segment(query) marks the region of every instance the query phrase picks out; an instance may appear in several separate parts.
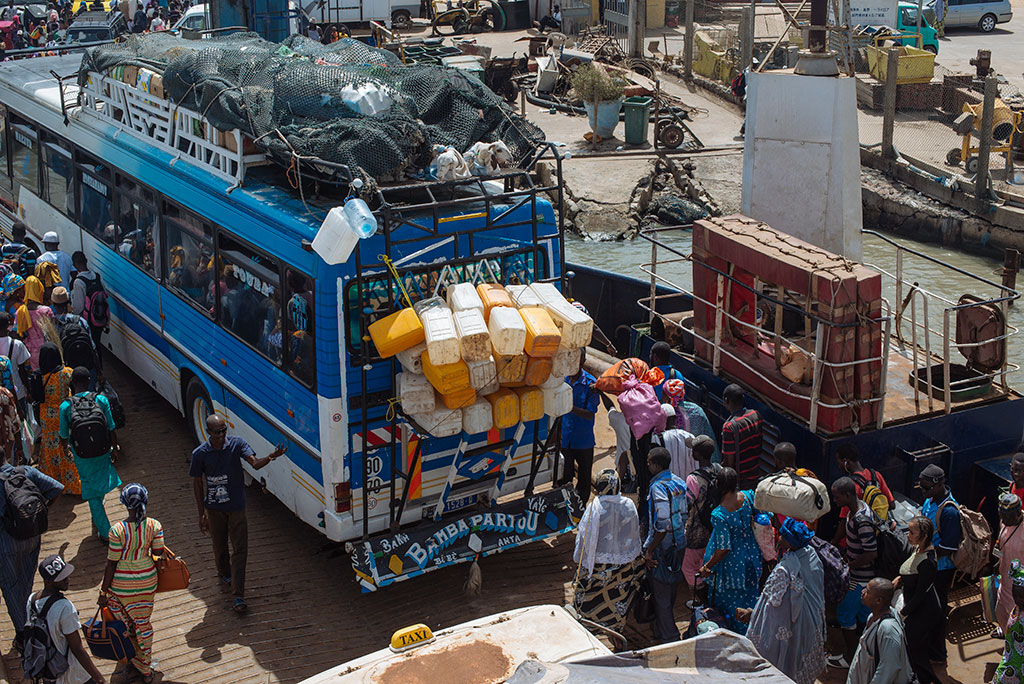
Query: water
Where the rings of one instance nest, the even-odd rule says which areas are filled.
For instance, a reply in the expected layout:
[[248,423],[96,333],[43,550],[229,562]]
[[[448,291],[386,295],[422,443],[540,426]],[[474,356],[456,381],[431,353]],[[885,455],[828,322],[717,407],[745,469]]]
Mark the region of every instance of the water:
[[[613,242],[591,242],[570,235],[566,240],[566,260],[643,279],[650,277],[639,266],[651,262],[651,243],[640,238],[631,241]],[[998,296],[997,289],[923,259],[904,253],[903,269],[905,282],[919,282],[920,287],[940,297],[956,302],[962,294],[969,293],[985,298]],[[985,279],[999,283],[1002,262],[994,258],[965,253],[939,245],[892,237],[899,244],[945,262]],[[864,262],[892,274],[896,272],[897,250],[890,244],[875,236],[863,235]],[[667,252],[659,247],[659,275],[692,290],[692,269],[688,262],[666,264]],[[662,234],[661,241],[685,254],[690,254],[691,236],[688,230]],[[942,332],[942,304],[936,299],[929,299],[931,330]],[[1024,358],[1024,333],[1009,338],[1009,360]],[[1009,309],[1008,321],[1011,326],[1024,329],[1024,302],[1020,301]],[[899,306],[893,281],[883,275],[883,295],[893,307]],[[941,340],[932,337],[933,352],[941,352]],[[1011,376],[1014,386],[1023,384],[1019,376]],[[904,328],[909,340],[909,322],[905,320]],[[962,359],[950,358],[955,362]]]

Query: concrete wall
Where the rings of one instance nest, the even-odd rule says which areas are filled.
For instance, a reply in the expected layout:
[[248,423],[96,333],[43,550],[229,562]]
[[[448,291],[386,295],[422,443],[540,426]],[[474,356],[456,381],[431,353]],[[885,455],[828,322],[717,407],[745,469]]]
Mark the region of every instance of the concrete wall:
[[800,76],[788,70],[747,74],[747,113],[743,172],[742,213],[767,223],[772,227],[856,261],[861,261],[861,229],[860,154],[858,138],[855,81],[851,78]]

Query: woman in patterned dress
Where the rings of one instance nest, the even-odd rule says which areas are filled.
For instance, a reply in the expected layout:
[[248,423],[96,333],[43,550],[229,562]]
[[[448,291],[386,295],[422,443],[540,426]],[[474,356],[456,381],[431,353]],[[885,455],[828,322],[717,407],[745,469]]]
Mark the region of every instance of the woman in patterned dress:
[[64,366],[58,346],[51,342],[45,342],[39,350],[39,370],[42,374],[44,390],[44,400],[40,404],[40,434],[36,452],[40,470],[63,484],[66,492],[81,495],[80,478],[70,451],[63,446],[59,435],[59,407],[70,395],[72,369]]
[[757,603],[762,565],[762,554],[755,538],[752,525],[755,512],[753,505],[754,492],[749,490],[739,491],[736,470],[726,467],[721,469],[716,479],[716,484],[721,495],[721,504],[712,511],[712,534],[705,551],[704,564],[700,571],[702,577],[709,578],[709,603],[725,616],[728,628],[740,634],[745,634],[748,627],[737,619],[737,608],[750,609]]
[[144,683],[153,681],[152,658],[153,630],[151,620],[157,583],[157,564],[163,564],[164,541],[162,526],[156,519],[147,517],[148,491],[142,485],[133,483],[124,486],[119,499],[127,509],[129,517],[110,528],[107,563],[98,602],[101,607],[107,606],[116,617],[127,625],[136,650],[135,656],[129,663],[129,667],[137,671]]
[[53,313],[51,308],[42,304],[44,296],[44,287],[40,280],[31,274],[25,281],[25,301],[17,310],[15,317],[15,327],[16,333],[23,341],[30,353],[30,363],[33,370],[39,370],[39,356],[41,348],[45,341],[44,326],[52,325]]
[[1021,684],[1024,680],[1024,621],[1024,566],[1020,560],[1012,560],[1010,567],[1010,576],[1012,587],[1012,593],[1015,605],[1009,616],[1005,631],[1005,645],[1001,661],[998,665],[993,680],[993,684]]
[[639,519],[635,505],[632,500],[620,494],[620,482],[615,468],[607,468],[598,473],[594,486],[595,495],[589,502],[577,530],[574,560],[579,563],[575,583],[573,604],[580,616],[614,630],[620,630],[625,623],[629,607],[638,588],[643,568],[642,550],[639,535]]
[[[760,654],[798,684],[813,684],[826,665],[824,648],[825,632],[824,581],[823,567],[814,549],[809,545],[814,533],[802,522],[788,517],[779,528],[778,549],[782,556],[780,561],[773,569],[751,615],[747,636]],[[741,618],[745,611],[740,608]]]

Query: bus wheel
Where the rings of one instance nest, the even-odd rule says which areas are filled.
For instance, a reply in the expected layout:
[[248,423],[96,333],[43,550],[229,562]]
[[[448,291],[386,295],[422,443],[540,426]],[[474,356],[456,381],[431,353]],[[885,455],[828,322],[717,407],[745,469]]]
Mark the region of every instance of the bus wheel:
[[192,378],[187,386],[186,395],[186,408],[188,419],[197,443],[204,443],[209,437],[206,427],[206,420],[213,412],[212,403],[201,381],[196,378]]

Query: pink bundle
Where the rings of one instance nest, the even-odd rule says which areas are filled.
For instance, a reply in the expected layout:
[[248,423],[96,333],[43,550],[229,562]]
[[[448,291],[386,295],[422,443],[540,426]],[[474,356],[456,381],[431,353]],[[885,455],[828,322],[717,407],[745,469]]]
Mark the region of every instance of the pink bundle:
[[639,381],[634,377],[628,377],[622,383],[623,390],[618,396],[619,407],[633,434],[638,439],[648,433],[658,425],[664,423],[665,416],[656,395],[654,388],[650,385]]

